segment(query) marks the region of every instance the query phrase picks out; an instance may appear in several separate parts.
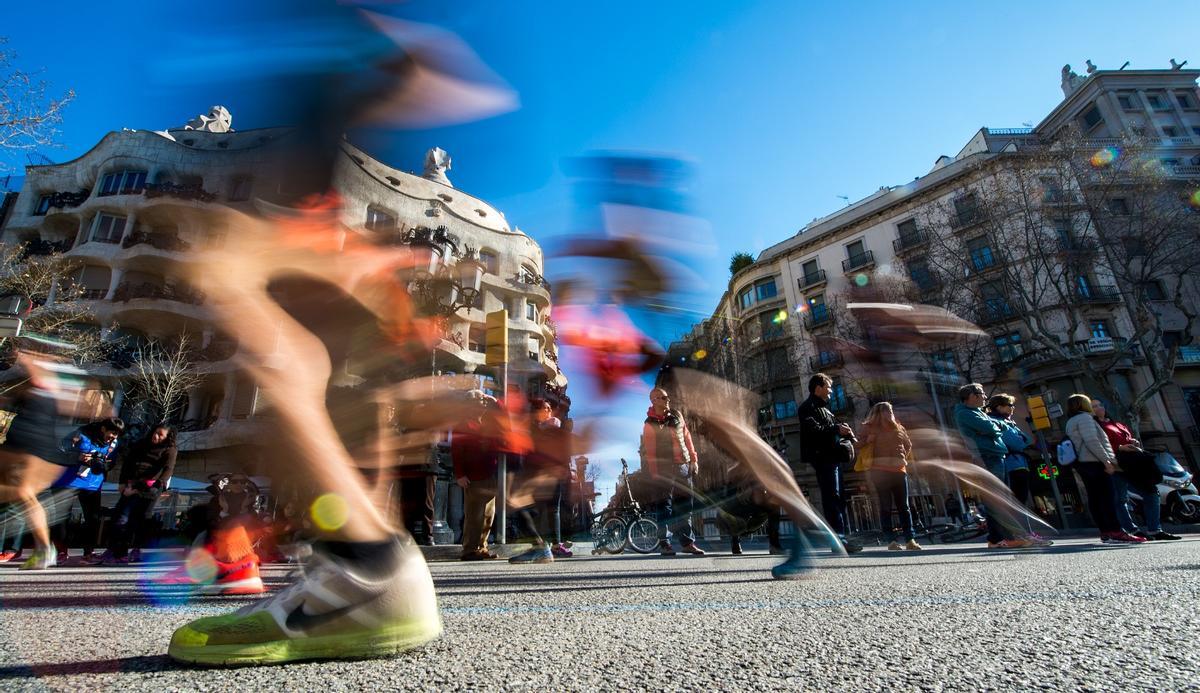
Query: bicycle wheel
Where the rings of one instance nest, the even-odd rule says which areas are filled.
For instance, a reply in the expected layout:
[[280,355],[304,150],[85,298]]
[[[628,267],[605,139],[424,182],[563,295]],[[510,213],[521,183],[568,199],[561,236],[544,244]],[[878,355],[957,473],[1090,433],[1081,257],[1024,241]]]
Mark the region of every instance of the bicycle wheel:
[[636,520],[629,525],[628,538],[630,548],[639,554],[649,554],[656,550],[658,545],[658,526],[656,522],[648,518],[643,517]]
[[938,523],[926,527],[920,536],[926,539],[931,543],[935,543],[940,540],[941,536],[953,530],[955,526],[943,523]]
[[597,542],[607,551],[616,554],[622,551],[627,541],[629,528],[625,520],[619,517],[611,517],[603,522],[600,529],[600,537]]
[[959,529],[952,529],[938,536],[938,540],[944,543],[954,543],[966,541],[979,537],[986,533],[986,528],[975,525],[969,525]]

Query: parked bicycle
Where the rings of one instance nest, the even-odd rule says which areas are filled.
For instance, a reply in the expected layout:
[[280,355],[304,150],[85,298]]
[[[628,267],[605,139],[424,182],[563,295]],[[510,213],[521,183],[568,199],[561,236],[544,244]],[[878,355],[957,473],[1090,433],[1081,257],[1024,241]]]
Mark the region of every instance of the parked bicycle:
[[944,543],[954,543],[966,541],[977,538],[986,534],[988,530],[986,519],[978,515],[973,515],[970,521],[958,526],[950,526],[949,529],[938,535],[938,540]]
[[624,491],[615,506],[604,509],[593,518],[591,532],[595,547],[592,554],[612,553],[619,554],[627,548],[642,554],[647,554],[656,550],[658,543],[658,525],[643,509],[633,496],[629,483],[628,465],[626,459],[621,458],[622,469],[619,479],[619,487],[623,487]]

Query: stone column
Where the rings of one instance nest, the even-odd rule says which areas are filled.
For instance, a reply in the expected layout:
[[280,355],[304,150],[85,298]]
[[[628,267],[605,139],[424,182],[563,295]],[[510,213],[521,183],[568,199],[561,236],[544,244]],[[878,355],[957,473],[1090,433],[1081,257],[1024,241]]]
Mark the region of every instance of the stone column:
[[123,244],[124,240],[136,231],[137,216],[136,212],[131,211],[128,215],[125,225],[122,232],[119,245]]
[[110,285],[104,299],[105,300],[111,301],[125,273],[124,269],[117,267],[111,267],[111,274]]

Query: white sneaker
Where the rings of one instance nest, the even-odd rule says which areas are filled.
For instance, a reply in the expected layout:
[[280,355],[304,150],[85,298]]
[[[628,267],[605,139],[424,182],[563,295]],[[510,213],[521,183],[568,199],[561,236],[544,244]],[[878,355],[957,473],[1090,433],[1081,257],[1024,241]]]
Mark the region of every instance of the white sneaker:
[[168,654],[178,661],[208,665],[240,666],[320,659],[354,659],[394,655],[420,646],[438,637],[443,631],[432,580],[420,551],[406,550],[398,557],[396,570],[380,580],[356,574],[348,567],[319,553],[314,555],[305,568],[306,576],[281,592],[226,615],[199,619],[178,629],[172,637]]
[[58,565],[57,559],[58,555],[54,547],[35,549],[31,556],[17,570],[43,570]]

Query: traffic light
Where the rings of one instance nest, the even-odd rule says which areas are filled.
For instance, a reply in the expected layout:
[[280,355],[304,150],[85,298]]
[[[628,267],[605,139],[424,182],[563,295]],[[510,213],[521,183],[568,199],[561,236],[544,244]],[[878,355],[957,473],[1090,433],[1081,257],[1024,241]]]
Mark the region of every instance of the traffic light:
[[1049,429],[1051,425],[1044,400],[1042,396],[1032,396],[1027,398],[1027,402],[1032,420],[1032,425],[1035,430],[1040,430]]
[[486,314],[485,320],[486,336],[485,363],[492,366],[504,365],[508,360],[508,332],[507,328],[508,316],[506,309],[500,309]]

